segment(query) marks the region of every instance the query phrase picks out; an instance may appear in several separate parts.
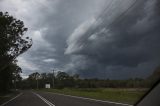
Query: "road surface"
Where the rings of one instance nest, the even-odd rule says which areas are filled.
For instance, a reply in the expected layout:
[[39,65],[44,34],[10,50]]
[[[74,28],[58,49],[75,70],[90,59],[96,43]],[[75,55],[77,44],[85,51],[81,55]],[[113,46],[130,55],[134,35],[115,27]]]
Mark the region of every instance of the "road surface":
[[91,99],[84,98],[80,97],[70,96],[59,94],[50,93],[44,92],[40,92],[26,91],[22,91],[21,93],[14,98],[7,102],[1,105],[0,106],[128,106],[130,105],[118,103],[106,101],[107,102],[101,101],[99,101]]

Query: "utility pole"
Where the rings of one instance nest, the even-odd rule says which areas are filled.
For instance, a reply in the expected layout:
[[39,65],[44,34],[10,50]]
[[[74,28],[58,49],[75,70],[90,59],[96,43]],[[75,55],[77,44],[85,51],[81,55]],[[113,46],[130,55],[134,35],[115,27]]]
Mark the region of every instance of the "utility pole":
[[54,88],[54,68],[53,71],[53,79],[52,77],[53,84],[52,88]]
[[15,81],[14,79],[15,87],[15,91],[17,91],[17,87],[16,83],[17,79],[17,75],[15,75]]
[[37,84],[37,89],[39,89],[38,79],[39,75],[37,73],[36,75],[36,84],[37,82],[36,86]]
[[15,86],[15,92],[17,90],[16,83],[16,79],[14,80]]
[[37,89],[39,89],[38,84],[38,78],[37,81]]

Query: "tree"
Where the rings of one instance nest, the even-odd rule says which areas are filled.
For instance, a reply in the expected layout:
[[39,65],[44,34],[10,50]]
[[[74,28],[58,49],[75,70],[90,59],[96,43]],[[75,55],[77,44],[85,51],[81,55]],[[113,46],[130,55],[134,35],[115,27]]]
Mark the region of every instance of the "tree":
[[[18,82],[22,80],[21,76],[20,78],[21,68],[19,66],[18,67],[16,63],[14,63],[7,65],[7,66],[4,70],[0,71],[0,83],[1,87],[0,85],[0,91],[3,91],[4,92],[11,88],[13,86],[16,88],[17,81]],[[12,82],[13,80],[14,82]],[[14,83],[14,85],[12,84]]]
[[21,72],[21,68],[17,66],[16,62],[17,62],[16,58],[21,54],[25,52],[27,50],[32,46],[32,39],[28,38],[30,37],[25,37],[24,34],[28,29],[24,27],[24,25],[23,21],[19,20],[18,20],[12,16],[9,15],[8,12],[2,13],[4,12],[0,12],[0,91],[8,90],[11,86],[12,80],[20,80],[21,78],[19,74]]
[[27,50],[32,46],[32,41],[29,37],[25,37],[23,36],[24,34],[28,29],[24,27],[24,25],[23,21],[18,20],[12,16],[9,15],[8,12],[2,13],[4,12],[0,12],[0,71],[1,71],[14,61],[16,58],[18,56],[23,53]]
[[73,87],[75,85],[74,78],[65,72],[63,72],[59,71],[57,74],[56,78],[57,82],[57,84],[58,88],[69,87]]
[[31,87],[34,88],[38,88],[38,79],[40,78],[40,74],[37,72],[30,74],[28,79],[30,80]]
[[59,80],[64,80],[69,78],[69,75],[67,73],[63,72],[60,72],[60,70],[57,74],[56,78]]

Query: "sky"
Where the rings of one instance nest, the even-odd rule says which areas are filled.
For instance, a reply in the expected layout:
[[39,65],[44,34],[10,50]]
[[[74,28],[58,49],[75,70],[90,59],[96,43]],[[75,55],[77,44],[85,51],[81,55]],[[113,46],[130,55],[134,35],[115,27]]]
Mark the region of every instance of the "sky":
[[23,69],[22,77],[25,78],[30,74],[34,72],[47,73],[53,70],[66,72],[70,74],[79,74],[83,78],[124,79],[140,77],[138,78],[145,78],[150,75],[157,66],[160,65],[160,28],[160,0],[0,0],[0,11],[6,12],[23,21],[28,30],[26,35],[33,39],[33,45],[28,51],[18,57],[18,65]]

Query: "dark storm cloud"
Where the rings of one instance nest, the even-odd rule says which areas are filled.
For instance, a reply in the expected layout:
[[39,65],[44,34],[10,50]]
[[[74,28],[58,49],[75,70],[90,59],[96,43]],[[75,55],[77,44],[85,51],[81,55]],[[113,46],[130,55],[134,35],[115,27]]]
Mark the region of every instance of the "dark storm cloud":
[[[55,13],[55,14],[47,18],[47,21],[46,19],[48,29],[46,35],[48,35],[44,37],[44,38],[53,45],[56,50],[54,54],[55,54],[55,57],[53,57],[57,59],[62,62],[60,63],[62,64],[58,64],[62,67],[69,61],[70,61],[70,57],[65,55],[64,54],[66,46],[67,48],[66,41],[66,40],[68,37],[76,27],[84,21],[89,17],[94,15],[98,13],[95,12],[97,12],[101,9],[96,9],[101,7],[98,7],[95,1],[85,0],[80,1],[70,0],[61,0],[59,4],[58,4],[56,9],[59,11]],[[102,2],[104,1],[99,1]],[[91,10],[94,9],[96,10]],[[100,2],[99,4],[101,4]]]
[[26,53],[22,55],[18,58],[19,62],[18,63],[22,68],[23,69],[23,73],[27,75],[30,73],[37,71],[42,72],[47,72],[56,67],[59,71],[60,70],[70,61],[70,57],[65,55],[64,54],[65,48],[67,47],[66,42],[66,40],[68,37],[77,26],[87,19],[92,16],[94,16],[99,13],[104,4],[104,0],[99,0],[97,3],[97,0],[83,0],[79,1],[71,0],[38,0],[33,1],[27,0],[28,1],[17,0],[16,2],[13,0],[8,0],[1,2],[0,7],[3,11],[7,11],[19,19],[23,20],[25,24],[29,29],[28,35],[33,38],[33,45],[31,49]]
[[[68,40],[68,47],[66,50],[66,54],[74,55],[72,58],[72,62],[68,66],[72,67],[68,70],[75,69],[80,74],[86,77],[117,78],[140,77],[144,77],[148,75],[153,68],[159,63],[160,58],[159,54],[160,52],[159,47],[160,49],[160,29],[159,31],[160,25],[160,15],[158,12],[158,0],[149,0],[147,1],[142,0],[138,1],[132,1],[131,5],[126,3],[126,7],[130,9],[124,9],[124,11],[118,11],[118,13],[112,13],[113,17],[110,19],[106,18],[110,13],[106,13],[104,12],[102,16],[92,22],[87,22],[78,27],[73,33]],[[122,8],[115,4],[118,8]],[[88,30],[81,30],[85,28]],[[90,27],[85,27],[88,25]]]
[[96,0],[33,0],[35,1],[28,0],[22,1],[24,0],[2,0],[0,4],[0,9],[3,11],[7,11],[19,19],[23,20],[25,24],[30,30],[26,34],[33,38],[33,45],[31,49],[22,55],[18,58],[19,62],[17,63],[23,68],[23,75],[28,75],[33,72],[37,71],[42,72],[48,72],[54,68],[58,70],[67,71],[71,73],[79,73],[83,77],[115,78],[143,77],[148,75],[153,68],[159,63],[159,41],[160,39],[159,34],[160,16],[158,4],[158,0]]
[[[57,63],[52,64],[51,63],[50,68],[58,68],[62,69],[70,60],[70,56],[66,55],[64,55],[65,49],[67,47],[66,42],[66,40],[68,37],[76,27],[89,17],[99,13],[97,12],[101,10],[101,8],[98,4],[100,4],[102,4],[103,0],[99,1],[97,4],[96,0],[93,1],[89,0],[79,1],[71,0],[65,1],[67,0],[61,0],[56,6],[56,12],[45,16],[45,20],[43,22],[43,26],[47,27],[46,28],[46,29],[43,34],[42,33],[44,39],[51,45],[49,46],[55,49],[54,53],[49,50],[50,48],[48,50],[44,50],[47,48],[40,48],[34,52],[32,50],[32,56],[40,57],[45,55],[46,58],[52,58],[57,60]],[[44,54],[40,53],[46,51],[47,54]],[[46,68],[45,64],[41,66],[45,66],[45,68]],[[90,6],[88,5],[89,3],[90,5]],[[94,9],[96,10],[91,10]]]

